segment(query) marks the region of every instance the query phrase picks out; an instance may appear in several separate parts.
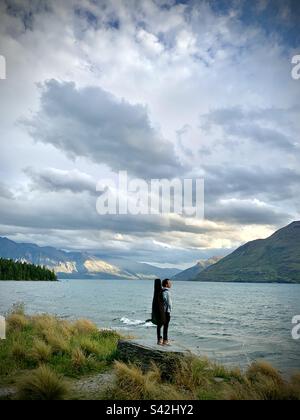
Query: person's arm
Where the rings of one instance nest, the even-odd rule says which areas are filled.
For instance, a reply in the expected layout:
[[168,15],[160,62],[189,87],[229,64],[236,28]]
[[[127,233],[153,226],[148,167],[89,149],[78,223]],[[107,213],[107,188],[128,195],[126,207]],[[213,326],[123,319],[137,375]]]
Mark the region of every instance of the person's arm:
[[172,311],[172,300],[170,294],[168,290],[164,290],[163,295],[164,302],[167,307],[167,311],[168,310]]
[[173,309],[173,303],[172,299],[171,294],[170,292],[167,293],[168,297],[168,304],[171,312]]

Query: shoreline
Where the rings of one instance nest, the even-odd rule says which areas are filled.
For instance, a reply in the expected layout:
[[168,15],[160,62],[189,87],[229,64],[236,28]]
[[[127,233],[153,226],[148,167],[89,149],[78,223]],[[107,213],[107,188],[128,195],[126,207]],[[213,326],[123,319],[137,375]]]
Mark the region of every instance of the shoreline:
[[[268,286],[226,285],[200,285],[184,282],[173,286],[176,306],[170,337],[200,356],[204,354],[211,359],[230,367],[239,366],[244,370],[252,360],[266,359],[286,375],[290,375],[300,367],[298,342],[292,339],[292,316],[298,313],[299,303],[298,286]],[[74,284],[69,282],[47,283],[20,283],[2,282],[0,286],[0,303],[2,315],[10,309],[14,303],[22,301],[30,314],[46,312],[72,320],[76,317],[88,317],[100,327],[110,328],[145,339],[151,345],[156,341],[154,328],[148,328],[138,324],[149,318],[151,303],[149,297],[152,292],[152,284],[136,282],[130,284],[119,281],[115,283],[97,281],[93,282],[80,281]],[[132,306],[127,303],[132,293],[139,298]],[[116,292],[116,303],[113,308],[110,303]],[[259,318],[253,325],[252,318],[259,313]],[[279,308],[281,316],[276,316],[275,308]],[[268,329],[270,321],[276,330]],[[277,307],[278,295],[282,303]],[[186,310],[186,302],[190,302],[190,307]],[[128,324],[122,321],[123,318],[128,320]],[[249,316],[246,309],[251,308]],[[217,312],[213,311],[216,304]]]
[[115,331],[101,330],[89,320],[68,321],[48,315],[26,315],[21,307],[15,307],[7,319],[7,339],[0,341],[0,399],[71,399],[100,399],[104,400],[127,399],[143,400],[148,399],[159,400],[186,399],[198,400],[205,399],[264,399],[300,399],[300,373],[287,381],[268,362],[255,362],[244,372],[237,368],[229,368],[188,352],[146,347],[127,337],[122,336]]
[[[131,283],[134,282],[143,283],[153,282],[153,279],[134,279],[118,278],[114,279],[106,278],[68,278],[64,277],[60,278],[59,277],[55,280],[16,280],[0,279],[0,282],[15,282],[38,283],[46,283],[69,282],[88,281],[95,282],[93,281],[114,282],[119,281]],[[182,283],[186,283],[209,284],[222,284],[255,285],[289,285],[300,286],[300,281],[299,283],[286,281],[220,281],[216,280],[212,281],[205,281],[190,279],[192,280],[171,280],[176,284]]]

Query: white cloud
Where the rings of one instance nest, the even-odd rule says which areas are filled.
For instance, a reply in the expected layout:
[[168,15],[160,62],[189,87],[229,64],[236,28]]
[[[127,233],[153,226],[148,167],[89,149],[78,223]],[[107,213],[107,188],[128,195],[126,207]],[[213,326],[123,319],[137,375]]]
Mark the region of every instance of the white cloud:
[[159,40],[155,35],[148,32],[143,29],[140,29],[137,33],[137,38],[138,40],[146,50],[149,54],[154,56],[155,59],[155,55],[162,53],[164,49],[163,45],[161,44]]
[[[117,249],[124,235],[142,249],[148,260],[155,259],[159,253],[152,240],[181,249],[182,258],[193,258],[204,249],[235,246],[250,237],[248,228],[258,236],[277,227],[288,218],[297,218],[299,209],[298,164],[300,85],[291,79],[290,48],[276,33],[269,34],[255,22],[246,26],[241,19],[240,10],[218,13],[206,1],[177,4],[173,1],[80,1],[53,2],[50,9],[45,7],[45,2],[8,0],[0,3],[0,54],[6,56],[8,79],[0,82],[0,141],[1,145],[0,168],[1,180],[9,187],[0,186],[2,223],[7,226],[17,226],[41,241],[44,234],[51,243],[65,246],[81,231],[84,246],[97,246],[97,227],[103,227],[96,217],[91,182],[126,166],[133,173],[146,176],[180,173],[188,165],[188,175],[206,175],[208,187],[207,196],[210,218],[217,221],[219,229],[206,235],[186,220],[140,221],[130,223],[122,219],[106,221],[106,230],[113,238],[110,250]],[[19,123],[19,119],[33,120],[35,143]],[[263,14],[269,7],[267,1],[261,2],[258,13]],[[10,201],[17,190],[17,205],[13,208]],[[44,87],[41,104],[37,83]],[[23,197],[24,191],[31,193],[29,201]],[[30,190],[33,186],[49,193]],[[264,203],[263,207],[257,205],[256,199]],[[78,194],[82,196],[83,203],[78,202]],[[102,137],[106,138],[105,144],[98,141]],[[247,233],[240,234],[244,225]],[[287,8],[282,16],[289,16]]]

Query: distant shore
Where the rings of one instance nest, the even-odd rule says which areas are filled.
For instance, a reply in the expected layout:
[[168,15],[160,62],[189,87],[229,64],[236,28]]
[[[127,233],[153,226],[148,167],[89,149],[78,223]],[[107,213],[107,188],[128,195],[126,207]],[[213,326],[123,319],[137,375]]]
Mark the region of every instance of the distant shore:
[[57,277],[55,273],[45,267],[35,265],[22,261],[15,261],[10,259],[6,259],[0,258],[0,280],[5,281],[57,281]]

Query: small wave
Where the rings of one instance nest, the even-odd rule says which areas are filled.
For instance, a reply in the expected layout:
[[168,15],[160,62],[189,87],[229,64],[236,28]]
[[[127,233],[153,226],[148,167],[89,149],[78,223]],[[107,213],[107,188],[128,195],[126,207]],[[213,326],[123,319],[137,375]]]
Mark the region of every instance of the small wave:
[[150,327],[155,325],[151,323],[153,322],[147,322],[140,320],[132,320],[128,318],[124,317],[120,319],[120,323],[121,322],[126,325],[131,326],[141,326]]

